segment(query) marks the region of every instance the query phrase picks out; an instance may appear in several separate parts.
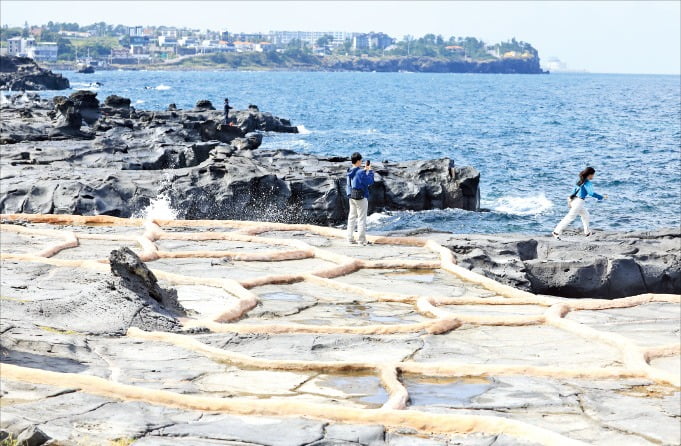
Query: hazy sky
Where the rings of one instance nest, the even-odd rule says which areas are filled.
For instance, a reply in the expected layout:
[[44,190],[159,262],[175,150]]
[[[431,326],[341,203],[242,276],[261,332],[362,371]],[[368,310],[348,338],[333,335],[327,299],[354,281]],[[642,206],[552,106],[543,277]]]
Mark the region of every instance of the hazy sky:
[[539,50],[541,58],[558,57],[572,69],[584,69],[591,72],[680,74],[681,70],[681,4],[678,0],[666,1],[569,1],[491,2],[476,1],[460,2],[386,1],[342,2],[320,1],[315,2],[259,1],[243,2],[157,1],[21,1],[1,0],[0,17],[3,25],[43,24],[49,21],[65,21],[86,24],[102,21],[115,24],[136,25],[169,25],[240,31],[301,30],[382,31],[399,38],[406,34],[421,35],[431,32],[436,34],[479,37],[491,43],[512,38],[529,42]]

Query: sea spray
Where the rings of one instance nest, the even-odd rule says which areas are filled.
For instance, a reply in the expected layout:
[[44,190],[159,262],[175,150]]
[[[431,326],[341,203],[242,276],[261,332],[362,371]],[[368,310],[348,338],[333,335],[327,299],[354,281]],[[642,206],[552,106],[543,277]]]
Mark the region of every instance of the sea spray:
[[149,205],[140,212],[136,217],[151,220],[159,219],[164,220],[174,220],[178,218],[178,211],[172,208],[170,196],[166,192],[159,195],[151,201]]
[[507,214],[524,216],[541,214],[553,207],[553,203],[546,197],[544,193],[532,196],[502,196],[487,206],[495,212]]
[[159,219],[164,220],[174,220],[178,218],[179,211],[173,208],[169,190],[173,181],[169,174],[166,174],[161,178],[158,195],[150,201],[149,205],[140,211],[133,214],[133,217],[149,220]]

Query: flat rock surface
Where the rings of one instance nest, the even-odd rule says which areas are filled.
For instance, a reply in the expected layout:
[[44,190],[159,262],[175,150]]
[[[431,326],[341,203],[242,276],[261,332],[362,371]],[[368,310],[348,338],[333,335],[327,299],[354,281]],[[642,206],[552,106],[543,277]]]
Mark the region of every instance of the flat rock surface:
[[[347,246],[342,231],[324,227],[219,221],[151,221],[108,218],[89,220],[75,216],[3,216],[0,288],[0,427],[3,435],[43,435],[59,445],[133,445],[404,446],[561,444],[632,445],[674,445],[681,442],[679,376],[680,303],[678,295],[647,294],[626,299],[574,299],[527,293],[451,267],[435,244],[425,245],[427,234],[417,238],[373,237],[369,246]],[[163,315],[163,323],[134,325],[133,309],[147,314],[146,324]],[[126,287],[124,280],[142,280]]]
[[647,232],[597,232],[587,239],[581,233],[567,232],[557,241],[550,234],[533,236],[522,234],[484,235],[433,235],[440,243],[452,249],[461,265],[494,279],[518,288],[541,294],[549,294],[568,297],[618,298],[647,292],[656,293],[681,293],[681,233],[678,227]]

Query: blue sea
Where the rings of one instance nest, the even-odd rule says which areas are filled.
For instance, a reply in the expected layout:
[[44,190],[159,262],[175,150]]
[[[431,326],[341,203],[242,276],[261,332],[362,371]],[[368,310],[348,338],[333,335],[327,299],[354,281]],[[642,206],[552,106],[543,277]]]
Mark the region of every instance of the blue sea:
[[[267,134],[262,148],[284,148],[322,155],[346,155],[359,150],[367,159],[392,161],[449,157],[458,165],[472,165],[481,172],[482,212],[446,210],[376,214],[369,218],[374,231],[426,227],[460,233],[549,232],[566,211],[566,202],[580,170],[589,165],[596,167],[595,190],[610,197],[607,201],[588,203],[595,230],[648,230],[663,227],[679,227],[681,211],[681,82],[680,76],[580,74],[517,75],[395,73],[238,72],[216,71],[184,72],[128,71],[101,71],[91,75],[65,73],[76,90],[96,81],[104,84],[97,89],[101,101],[111,93],[129,97],[137,109],[164,109],[171,101],[181,108],[190,108],[198,99],[210,99],[218,108],[226,96],[237,109],[253,104],[302,126],[300,134]],[[48,96],[65,92],[47,92]]]

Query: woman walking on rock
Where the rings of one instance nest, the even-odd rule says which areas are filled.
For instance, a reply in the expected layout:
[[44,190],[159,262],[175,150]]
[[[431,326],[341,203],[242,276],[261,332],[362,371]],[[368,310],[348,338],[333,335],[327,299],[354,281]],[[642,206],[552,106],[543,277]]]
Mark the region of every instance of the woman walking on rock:
[[601,201],[608,196],[606,195],[602,196],[595,192],[591,182],[595,175],[595,169],[592,167],[588,167],[579,173],[579,180],[572,193],[568,198],[568,205],[570,209],[568,213],[557,225],[552,234],[556,239],[560,240],[560,236],[566,227],[579,215],[582,221],[585,236],[590,237],[593,233],[589,228],[589,213],[585,206],[585,200],[588,195]]

